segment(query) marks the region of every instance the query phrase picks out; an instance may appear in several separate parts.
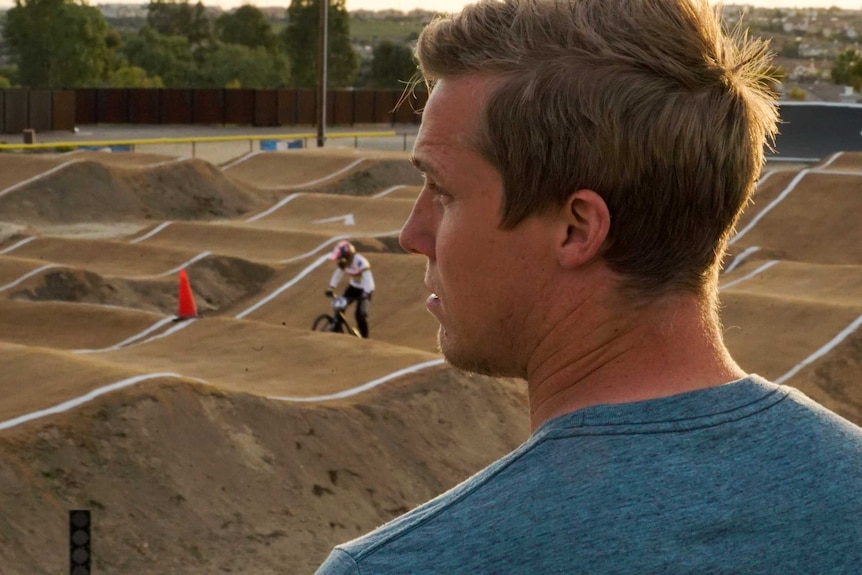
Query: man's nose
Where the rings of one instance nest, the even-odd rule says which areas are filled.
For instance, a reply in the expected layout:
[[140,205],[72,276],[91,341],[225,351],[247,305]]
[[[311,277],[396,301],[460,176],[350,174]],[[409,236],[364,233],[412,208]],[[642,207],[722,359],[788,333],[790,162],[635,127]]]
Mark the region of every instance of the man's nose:
[[430,195],[424,188],[413,206],[412,210],[400,232],[399,241],[402,248],[409,253],[423,255],[429,258],[434,258],[434,208],[431,202]]

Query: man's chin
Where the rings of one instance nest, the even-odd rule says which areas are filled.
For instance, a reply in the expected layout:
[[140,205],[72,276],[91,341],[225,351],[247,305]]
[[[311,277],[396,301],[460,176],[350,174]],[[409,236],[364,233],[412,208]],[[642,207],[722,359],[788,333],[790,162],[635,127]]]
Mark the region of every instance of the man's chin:
[[479,350],[472,349],[462,344],[461,345],[447,337],[445,330],[441,326],[438,332],[437,346],[439,351],[451,366],[463,371],[480,375],[495,377],[506,377],[506,372],[504,366],[486,356]]

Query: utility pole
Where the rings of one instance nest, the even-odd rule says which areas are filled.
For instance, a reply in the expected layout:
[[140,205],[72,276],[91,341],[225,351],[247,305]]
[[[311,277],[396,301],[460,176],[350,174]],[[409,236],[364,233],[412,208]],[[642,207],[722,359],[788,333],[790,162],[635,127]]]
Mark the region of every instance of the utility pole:
[[326,139],[325,130],[326,123],[327,91],[327,67],[328,35],[328,8],[329,0],[318,0],[320,8],[319,23],[319,59],[318,68],[319,74],[318,87],[319,91],[318,95],[317,142],[317,147],[323,147]]

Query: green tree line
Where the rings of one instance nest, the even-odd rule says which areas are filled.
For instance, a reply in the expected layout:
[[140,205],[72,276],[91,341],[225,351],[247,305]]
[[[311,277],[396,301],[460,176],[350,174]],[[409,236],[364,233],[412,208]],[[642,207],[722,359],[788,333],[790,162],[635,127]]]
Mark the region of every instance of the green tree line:
[[[0,69],[0,88],[11,86],[58,89],[89,87],[279,88],[283,87],[314,88],[318,80],[318,39],[320,0],[290,0],[283,25],[277,31],[261,10],[250,4],[212,17],[202,2],[192,3],[187,0],[151,0],[147,7],[145,24],[136,30],[119,32],[110,26],[100,11],[83,0],[16,0],[0,25],[10,66]],[[416,68],[410,47],[384,40],[374,47],[370,65],[360,75],[360,59],[350,42],[350,21],[344,0],[328,0],[328,40],[327,85],[335,89],[360,85],[378,88],[399,88],[414,75]]]

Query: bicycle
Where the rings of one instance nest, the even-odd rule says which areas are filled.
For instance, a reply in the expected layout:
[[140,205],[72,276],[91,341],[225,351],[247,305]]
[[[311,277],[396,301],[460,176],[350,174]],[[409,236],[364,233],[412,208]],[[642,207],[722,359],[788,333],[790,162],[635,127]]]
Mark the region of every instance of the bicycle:
[[359,331],[352,326],[347,319],[344,312],[349,302],[346,297],[338,296],[332,298],[333,315],[321,314],[314,321],[312,327],[312,331],[318,331],[340,333],[346,333],[361,338]]

